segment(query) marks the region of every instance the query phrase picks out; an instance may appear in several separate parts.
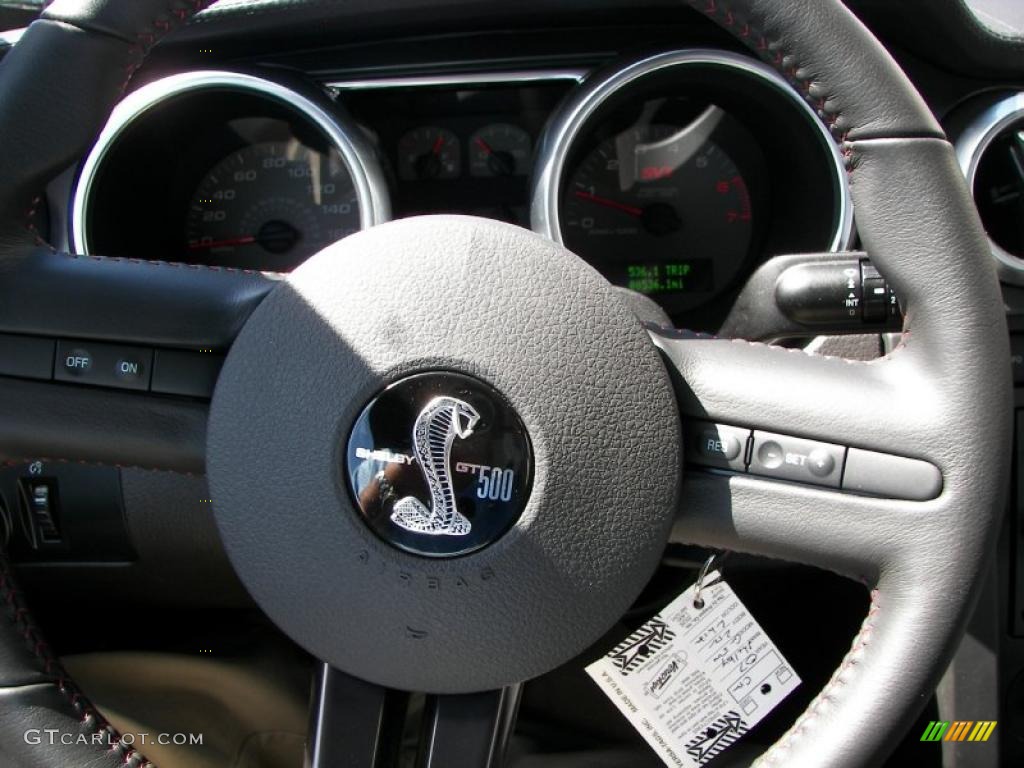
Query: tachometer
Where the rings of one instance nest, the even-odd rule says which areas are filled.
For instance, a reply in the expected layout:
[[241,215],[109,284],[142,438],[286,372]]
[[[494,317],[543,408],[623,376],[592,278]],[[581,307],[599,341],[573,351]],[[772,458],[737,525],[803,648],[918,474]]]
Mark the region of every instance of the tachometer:
[[774,254],[843,250],[851,245],[853,218],[845,162],[830,131],[801,94],[772,69],[747,57],[720,50],[671,50],[627,59],[592,74],[561,104],[539,138],[531,204],[531,228],[568,247],[616,284],[650,294],[677,323],[702,330],[720,328],[758,264]]
[[356,190],[342,157],[337,151],[321,152],[292,139],[288,141],[257,143],[234,152],[216,165],[206,174],[191,198],[186,228],[187,248],[194,253],[207,253],[216,257],[216,263],[230,266],[263,265],[269,269],[288,271],[328,244],[360,229],[360,213]]
[[647,294],[679,293],[706,294],[722,287],[736,276],[749,252],[753,231],[753,214],[747,184],[733,159],[709,137],[723,113],[713,105],[687,126],[652,124],[631,127],[603,141],[582,158],[566,182],[562,195],[562,232],[566,246],[584,255],[613,282]]

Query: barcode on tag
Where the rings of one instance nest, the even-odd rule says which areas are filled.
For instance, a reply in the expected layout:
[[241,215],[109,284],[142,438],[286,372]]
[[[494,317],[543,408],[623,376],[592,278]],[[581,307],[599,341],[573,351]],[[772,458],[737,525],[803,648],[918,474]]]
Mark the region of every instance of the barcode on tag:
[[585,670],[669,767],[690,768],[700,767],[727,749],[769,713],[801,683],[794,670],[732,590],[717,574],[709,574],[701,593],[703,608],[694,607],[694,586]]

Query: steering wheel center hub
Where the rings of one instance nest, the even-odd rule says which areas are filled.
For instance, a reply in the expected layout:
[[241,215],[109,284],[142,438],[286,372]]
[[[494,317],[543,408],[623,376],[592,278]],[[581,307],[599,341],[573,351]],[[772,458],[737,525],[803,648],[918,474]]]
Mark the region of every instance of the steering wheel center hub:
[[529,497],[532,475],[532,453],[527,432],[515,411],[497,391],[476,379],[448,372],[427,372],[404,378],[391,385],[370,401],[360,414],[349,437],[345,465],[354,503],[368,526],[385,542],[411,553],[432,557],[456,556],[476,551],[501,537],[521,515]]
[[647,333],[604,279],[565,249],[517,227],[468,217],[426,217],[395,222],[349,237],[314,256],[272,292],[252,315],[229,353],[211,406],[207,468],[217,521],[227,553],[250,593],[276,624],[315,655],[356,676],[391,687],[437,692],[461,692],[493,688],[535,676],[571,658],[607,631],[636,598],[660,559],[673,517],[681,472],[678,412],[669,376]]

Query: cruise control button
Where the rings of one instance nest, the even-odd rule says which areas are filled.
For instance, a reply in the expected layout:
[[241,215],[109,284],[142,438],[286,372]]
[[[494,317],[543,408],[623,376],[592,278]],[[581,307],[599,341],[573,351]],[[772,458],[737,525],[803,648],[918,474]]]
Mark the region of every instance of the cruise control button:
[[839,488],[844,458],[846,449],[842,446],[771,433],[757,431],[753,432],[754,444],[749,471],[756,475]]
[[141,380],[145,374],[146,370],[146,365],[142,357],[135,355],[127,355],[121,357],[116,361],[114,366],[115,376],[123,381],[131,383],[137,382]]
[[843,481],[843,489],[851,491],[885,497],[921,501],[932,499],[938,496],[943,486],[943,478],[938,468],[926,461],[854,448],[849,448],[846,471]]
[[731,460],[739,456],[741,449],[739,440],[733,435],[710,430],[705,430],[699,448],[706,456]]
[[57,344],[54,378],[59,381],[98,386],[145,391],[149,389],[153,354],[151,349],[99,343],[59,340]]
[[69,376],[77,378],[86,375],[92,368],[92,354],[86,349],[78,348],[74,348],[66,351],[62,349],[58,358],[62,371]]
[[697,421],[688,423],[686,446],[687,459],[692,463],[700,465],[742,471],[746,470],[746,451],[750,430],[729,426]]
[[767,441],[760,445],[757,450],[757,458],[760,465],[765,468],[770,469],[775,469],[781,466],[784,462],[784,452],[782,447],[778,442],[772,441]]
[[818,477],[826,477],[834,471],[835,465],[835,458],[827,451],[820,448],[815,448],[808,456],[808,466],[811,472]]

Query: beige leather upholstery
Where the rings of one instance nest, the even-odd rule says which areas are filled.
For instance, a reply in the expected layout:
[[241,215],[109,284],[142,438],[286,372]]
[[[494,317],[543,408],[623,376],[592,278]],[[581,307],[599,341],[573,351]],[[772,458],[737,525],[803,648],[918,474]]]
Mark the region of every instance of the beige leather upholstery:
[[[308,691],[298,679],[285,673],[281,667],[157,653],[105,653],[64,657],[62,662],[96,706],[122,734],[134,734],[138,745],[159,768],[301,768],[307,723]],[[182,746],[156,744],[149,740],[159,734],[202,733],[202,745]],[[150,735],[144,745],[139,742],[143,733]]]

